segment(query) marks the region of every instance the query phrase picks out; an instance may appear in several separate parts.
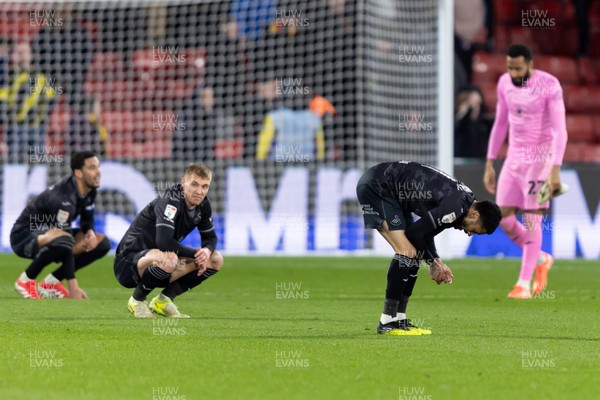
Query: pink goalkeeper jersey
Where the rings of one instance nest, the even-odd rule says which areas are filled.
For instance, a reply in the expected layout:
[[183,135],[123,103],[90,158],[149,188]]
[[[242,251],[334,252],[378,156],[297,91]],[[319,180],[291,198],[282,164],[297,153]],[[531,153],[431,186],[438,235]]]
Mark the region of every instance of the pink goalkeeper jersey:
[[562,165],[567,139],[564,102],[562,89],[557,78],[546,72],[535,69],[533,75],[523,87],[516,87],[512,82],[508,73],[504,73],[499,79],[497,87],[497,100],[495,121],[490,136],[487,155],[487,159],[496,159],[507,134],[509,135],[509,145],[507,155],[507,162],[517,162],[550,163],[554,165]]

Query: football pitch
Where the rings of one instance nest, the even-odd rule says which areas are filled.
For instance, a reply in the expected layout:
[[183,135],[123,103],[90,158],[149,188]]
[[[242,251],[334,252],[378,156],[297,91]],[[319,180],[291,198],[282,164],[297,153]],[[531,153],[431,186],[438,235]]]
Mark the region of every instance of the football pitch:
[[176,300],[180,310],[193,316],[187,320],[164,319],[134,320],[125,307],[131,291],[120,287],[112,274],[112,257],[107,257],[78,273],[81,287],[89,293],[90,301],[56,300],[23,300],[12,287],[27,261],[4,253],[0,257],[1,341],[2,353],[0,399],[122,399],[126,400],[263,399],[407,399],[426,400],[449,399],[597,399],[600,391],[597,375],[600,369],[599,262],[557,260],[550,273],[549,286],[543,297],[524,302],[505,298],[518,276],[519,260],[466,259],[445,261],[454,271],[454,284],[437,286],[422,267],[408,311],[408,318],[434,332],[430,336],[394,337],[377,335],[375,329],[382,305],[389,259],[356,257],[316,258],[226,257],[222,272]]

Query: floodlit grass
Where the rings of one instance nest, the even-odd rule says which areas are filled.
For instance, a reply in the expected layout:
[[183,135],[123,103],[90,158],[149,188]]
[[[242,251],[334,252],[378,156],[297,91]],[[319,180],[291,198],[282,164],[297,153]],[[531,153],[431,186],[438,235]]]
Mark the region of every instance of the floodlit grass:
[[91,300],[24,300],[13,289],[13,283],[28,261],[6,254],[0,255],[0,298],[2,302],[1,342],[2,351],[0,399],[169,399],[173,400],[212,399],[501,399],[513,398],[558,399],[595,399],[598,395],[600,324],[597,292],[600,282],[597,262],[557,261],[549,276],[549,286],[543,297],[524,302],[505,298],[518,276],[519,261],[478,259],[446,261],[455,274],[452,286],[437,286],[422,268],[408,311],[409,318],[434,332],[430,336],[392,337],[376,335],[375,328],[382,308],[388,260],[379,258],[292,258],[228,257],[222,272],[176,300],[180,310],[193,316],[188,320],[163,319],[135,320],[125,308],[131,291],[119,286],[112,272],[112,257],[107,257],[77,274]]

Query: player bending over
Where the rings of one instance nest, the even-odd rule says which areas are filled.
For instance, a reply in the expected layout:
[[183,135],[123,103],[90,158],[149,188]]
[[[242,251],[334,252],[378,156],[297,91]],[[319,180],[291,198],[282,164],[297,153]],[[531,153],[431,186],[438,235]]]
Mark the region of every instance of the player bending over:
[[[100,184],[101,173],[99,160],[93,152],[84,151],[73,154],[70,165],[73,175],[64,178],[44,191],[28,204],[16,221],[10,235],[11,246],[14,252],[21,257],[33,260],[29,266],[19,277],[15,284],[15,288],[23,297],[37,299],[42,297],[55,298],[62,298],[66,297],[83,299],[87,298],[87,294],[80,289],[74,272],[102,257],[111,249],[110,241],[102,234],[94,233],[94,214],[96,191]],[[53,262],[57,262],[63,265],[47,276],[36,286],[36,279],[44,267]],[[72,228],[71,223],[80,215],[80,228]],[[69,291],[60,283],[64,278],[68,281]]]
[[[417,279],[420,262],[423,258],[428,265],[430,277],[438,283],[452,283],[453,276],[451,271],[438,256],[433,237],[448,227],[463,230],[467,235],[493,233],[501,219],[501,211],[495,203],[488,201],[477,202],[471,190],[461,182],[434,167],[409,161],[379,163],[366,171],[357,183],[357,194],[364,218],[365,228],[376,229],[385,238],[395,251],[387,276],[387,286],[384,306],[377,329],[377,333],[392,335],[412,335],[431,334],[431,331],[413,326],[406,316],[407,305]],[[415,214],[421,218],[414,222],[411,213]]]
[[[128,308],[136,318],[154,318],[153,312],[162,316],[178,318],[189,318],[189,315],[180,313],[173,301],[175,297],[195,287],[218,272],[223,264],[223,258],[215,248],[218,240],[213,227],[211,205],[207,196],[212,178],[212,171],[205,164],[191,164],[186,169],[180,184],[174,186],[146,206],[134,220],[117,248],[114,266],[114,273],[120,284],[127,288],[135,288],[128,302]],[[201,248],[197,249],[185,246],[180,243],[195,227],[199,230],[201,238]],[[156,287],[165,288],[160,294],[152,299],[149,306],[145,302],[147,295]]]
[[[497,101],[495,121],[490,135],[484,179],[485,188],[491,193],[496,195],[496,200],[501,208],[503,217],[500,225],[513,242],[523,249],[519,279],[507,297],[518,299],[531,299],[531,291],[536,295],[546,288],[548,272],[553,262],[551,255],[541,251],[543,212],[549,208],[549,196],[540,196],[546,186],[549,194],[558,195],[566,191],[566,185],[560,185],[560,171],[567,140],[565,109],[561,87],[557,78],[543,71],[533,68],[531,49],[523,45],[512,45],[507,52],[507,72],[500,76],[497,87]],[[507,156],[500,174],[496,191],[496,175],[493,164],[508,133],[510,135]],[[524,225],[517,220],[515,215],[518,210],[523,210]],[[529,286],[535,269],[535,275],[532,291]]]

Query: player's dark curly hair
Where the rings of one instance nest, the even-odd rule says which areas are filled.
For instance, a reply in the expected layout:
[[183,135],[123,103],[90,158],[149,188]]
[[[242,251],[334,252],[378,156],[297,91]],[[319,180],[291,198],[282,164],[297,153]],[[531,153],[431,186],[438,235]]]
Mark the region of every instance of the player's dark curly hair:
[[479,212],[480,216],[481,222],[487,233],[487,234],[491,234],[495,231],[499,224],[502,218],[502,214],[500,208],[495,202],[487,201],[476,202],[475,205],[476,210]]
[[85,164],[85,160],[89,158],[95,157],[97,156],[94,152],[90,151],[79,151],[81,152],[74,153],[71,158],[70,166],[73,173],[74,173],[74,171],[78,169],[82,169]]
[[515,44],[511,46],[510,47],[507,52],[507,56],[513,58],[521,56],[523,56],[526,62],[530,62],[533,58],[533,54],[530,48],[525,45],[521,44]]

